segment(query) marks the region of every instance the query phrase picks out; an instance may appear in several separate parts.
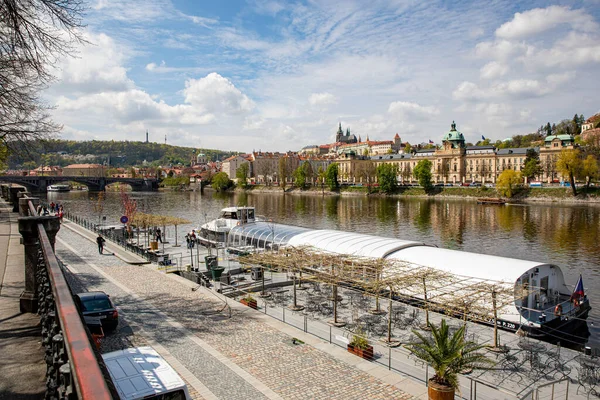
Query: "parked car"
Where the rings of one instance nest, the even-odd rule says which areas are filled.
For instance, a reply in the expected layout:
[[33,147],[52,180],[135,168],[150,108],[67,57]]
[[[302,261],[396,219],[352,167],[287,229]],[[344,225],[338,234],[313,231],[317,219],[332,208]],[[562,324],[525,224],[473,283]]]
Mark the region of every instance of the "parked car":
[[466,187],[470,186],[470,183],[468,182],[464,182],[459,186],[463,186]]
[[101,291],[80,293],[74,295],[75,300],[79,306],[84,317],[96,317],[100,319],[103,327],[108,330],[114,330],[118,324],[118,312],[107,294]]
[[470,185],[470,186],[475,187],[480,187],[482,186],[481,183],[477,182],[472,182]]
[[102,355],[104,362],[121,400],[147,400],[151,399],[164,400],[191,400],[186,384],[173,368],[151,347],[144,347],[130,348],[107,353]]

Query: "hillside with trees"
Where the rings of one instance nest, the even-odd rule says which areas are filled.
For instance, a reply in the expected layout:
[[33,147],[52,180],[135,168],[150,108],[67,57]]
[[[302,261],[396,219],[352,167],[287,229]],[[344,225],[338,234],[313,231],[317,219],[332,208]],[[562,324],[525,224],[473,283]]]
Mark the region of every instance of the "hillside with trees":
[[8,160],[9,169],[34,168],[40,165],[51,165],[64,166],[76,163],[98,163],[113,167],[125,167],[141,165],[145,162],[148,166],[189,165],[191,159],[199,153],[204,153],[209,161],[222,160],[236,153],[210,149],[201,149],[148,142],[130,141],[78,141],[53,139],[53,140],[35,141],[29,142],[28,151],[11,155]]

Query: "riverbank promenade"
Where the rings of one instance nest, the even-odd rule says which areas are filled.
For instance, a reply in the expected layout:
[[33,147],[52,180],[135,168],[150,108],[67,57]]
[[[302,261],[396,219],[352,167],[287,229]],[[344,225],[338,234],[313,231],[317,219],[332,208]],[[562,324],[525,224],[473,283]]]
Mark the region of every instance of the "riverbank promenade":
[[[426,386],[357,357],[335,346],[231,300],[225,300],[210,290],[175,275],[159,273],[153,265],[135,265],[135,256],[109,243],[104,254],[99,254],[92,233],[65,219],[57,237],[56,248],[57,256],[65,265],[65,271],[73,292],[101,290],[109,294],[119,310],[121,319],[116,331],[105,338],[100,351],[105,352],[132,346],[151,345],[173,366],[188,383],[194,398],[201,399],[395,399],[426,398]],[[300,339],[304,344],[294,344],[292,338]]]

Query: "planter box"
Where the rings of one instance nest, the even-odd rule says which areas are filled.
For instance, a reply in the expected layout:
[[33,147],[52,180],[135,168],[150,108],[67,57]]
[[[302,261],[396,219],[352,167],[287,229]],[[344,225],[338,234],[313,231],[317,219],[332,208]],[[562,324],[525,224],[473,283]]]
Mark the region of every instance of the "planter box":
[[255,299],[251,300],[241,299],[240,302],[245,305],[251,308],[255,309],[259,308],[257,306],[257,302]]
[[371,360],[373,357],[373,346],[369,345],[367,349],[363,349],[357,348],[349,344],[347,346],[348,351],[364,359]]

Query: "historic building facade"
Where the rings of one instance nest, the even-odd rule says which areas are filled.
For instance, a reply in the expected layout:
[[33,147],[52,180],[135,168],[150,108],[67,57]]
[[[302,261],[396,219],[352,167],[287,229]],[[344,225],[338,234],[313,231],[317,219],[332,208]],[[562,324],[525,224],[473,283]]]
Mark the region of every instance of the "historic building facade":
[[561,150],[574,148],[574,137],[570,135],[560,135],[546,137],[543,147],[498,149],[491,145],[483,146],[466,146],[463,134],[456,129],[456,124],[453,122],[449,131],[443,136],[441,148],[420,150],[410,154],[396,154],[374,155],[369,157],[345,154],[335,159],[340,166],[340,180],[347,183],[359,183],[364,182],[364,171],[370,168],[361,167],[361,163],[373,162],[374,168],[383,163],[390,163],[396,166],[398,173],[398,181],[405,183],[416,183],[413,172],[416,165],[422,160],[429,160],[432,166],[433,183],[456,184],[468,182],[487,183],[495,183],[499,175],[505,170],[523,171],[528,149],[532,149],[539,154],[540,162],[543,172],[538,178],[547,182],[557,181],[558,177],[556,170],[556,161]]

